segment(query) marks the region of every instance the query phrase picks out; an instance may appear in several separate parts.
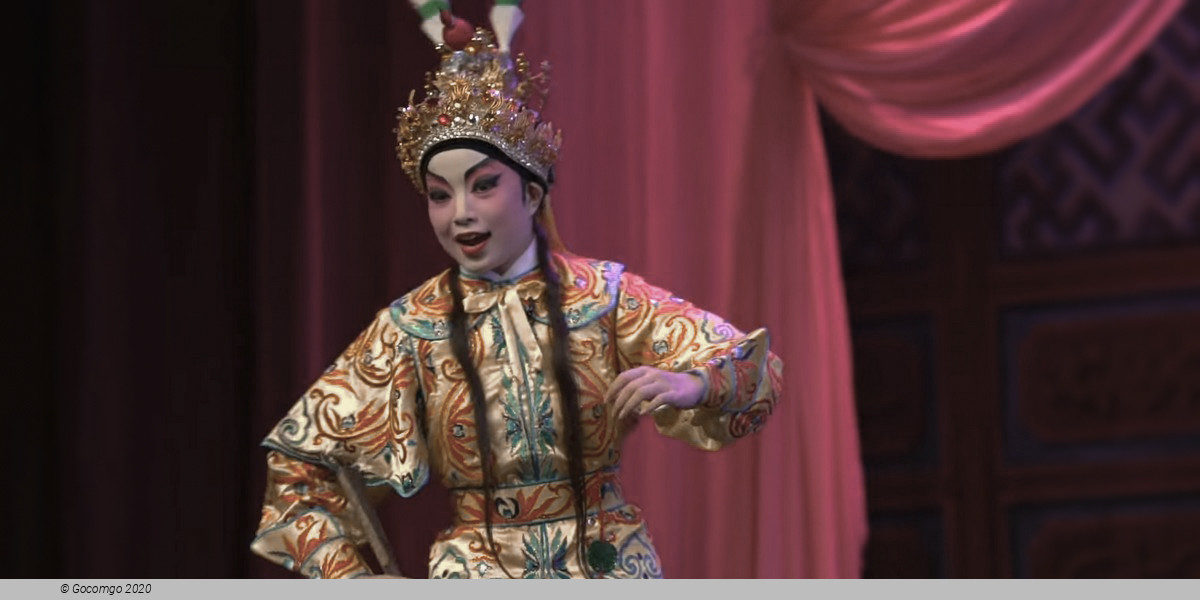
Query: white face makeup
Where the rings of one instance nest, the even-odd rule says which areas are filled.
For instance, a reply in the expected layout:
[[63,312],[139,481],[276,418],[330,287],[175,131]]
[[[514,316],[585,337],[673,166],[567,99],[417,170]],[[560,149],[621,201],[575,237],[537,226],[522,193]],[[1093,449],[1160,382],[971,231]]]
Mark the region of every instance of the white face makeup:
[[542,199],[542,189],[532,182],[523,188],[521,176],[507,165],[475,150],[463,148],[456,148],[438,153],[429,161],[425,178],[429,219],[440,244],[453,259],[469,271],[480,274],[491,271],[503,273],[523,254],[533,240],[532,219]]

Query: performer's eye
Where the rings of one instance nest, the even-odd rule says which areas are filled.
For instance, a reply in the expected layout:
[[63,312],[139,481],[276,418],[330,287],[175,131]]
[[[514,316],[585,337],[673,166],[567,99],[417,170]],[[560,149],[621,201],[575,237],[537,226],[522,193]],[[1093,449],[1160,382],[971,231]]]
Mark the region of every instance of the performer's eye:
[[437,203],[441,203],[450,200],[450,194],[441,189],[433,189],[428,192],[428,198],[430,202]]
[[473,192],[480,193],[488,191],[494,188],[498,185],[498,181],[500,177],[500,174],[478,178],[473,187]]

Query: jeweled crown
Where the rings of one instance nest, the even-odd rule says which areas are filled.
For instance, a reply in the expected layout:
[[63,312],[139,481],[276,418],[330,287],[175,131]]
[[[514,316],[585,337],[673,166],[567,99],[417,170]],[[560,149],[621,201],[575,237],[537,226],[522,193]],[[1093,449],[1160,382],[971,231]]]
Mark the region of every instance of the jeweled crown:
[[512,59],[507,51],[499,50],[491,33],[483,29],[478,29],[461,50],[440,43],[441,64],[437,71],[426,75],[425,100],[414,103],[415,90],[410,94],[409,105],[400,109],[397,114],[396,151],[404,169],[418,190],[426,190],[420,171],[421,161],[430,148],[443,141],[454,139],[473,139],[491,144],[546,182],[557,159],[561,143],[561,132],[541,120],[539,112],[548,93],[549,65],[544,62],[536,75],[531,73],[527,59],[522,54]]

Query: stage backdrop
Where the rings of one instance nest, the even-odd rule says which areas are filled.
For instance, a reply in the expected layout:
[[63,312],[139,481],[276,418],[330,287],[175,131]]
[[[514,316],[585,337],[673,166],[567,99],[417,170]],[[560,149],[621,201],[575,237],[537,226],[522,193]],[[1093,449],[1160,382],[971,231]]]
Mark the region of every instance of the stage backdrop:
[[[514,44],[534,61],[550,60],[554,75],[548,117],[564,130],[564,146],[553,200],[565,244],[580,254],[612,259],[748,329],[765,324],[785,364],[784,398],[762,434],[711,456],[660,439],[645,427],[631,440],[623,469],[631,498],[643,506],[669,577],[857,577],[866,530],[864,493],[854,412],[849,343],[829,181],[816,110],[818,100],[854,132],[896,151],[943,157],[982,152],[1019,139],[1069,114],[1136,55],[1181,4],[1177,2],[1022,3],[988,0],[939,3],[830,0],[800,3],[777,1],[704,3],[667,1],[526,2],[527,21]],[[262,382],[276,381],[281,373],[315,374],[357,329],[348,324],[435,270],[443,260],[429,238],[422,208],[389,155],[391,141],[382,118],[405,100],[418,72],[436,65],[401,3],[371,8],[312,1],[293,9],[265,2],[259,12],[264,44],[259,60],[260,226],[274,228],[274,214],[293,218],[295,248],[270,244],[261,253],[285,252],[299,272],[287,301],[300,309],[265,330],[287,329],[294,335],[288,344],[264,336]],[[260,389],[262,416],[277,414],[291,398],[274,384]],[[269,12],[280,11],[297,20],[291,38],[281,37]],[[302,68],[279,81],[270,61],[298,57]],[[457,3],[456,10],[476,23],[485,23],[482,3]],[[398,544],[414,540],[411,527],[388,515]],[[283,298],[264,288],[259,295],[266,319]],[[403,511],[435,510],[437,491]],[[290,136],[276,146],[272,131]],[[348,290],[368,292],[350,300]]]
[[[19,153],[21,207],[14,243],[23,302],[16,384],[15,473],[17,572],[49,577],[178,577],[286,574],[247,552],[262,495],[263,453],[256,442],[380,308],[447,264],[429,231],[423,206],[392,157],[394,112],[437,60],[407,1],[260,0],[256,2],[45,4],[22,6],[15,38],[35,61],[21,66]],[[548,114],[565,132],[560,183],[553,192],[566,243],[577,252],[615,260],[747,328],[766,325],[785,363],[784,397],[762,434],[712,456],[664,442],[643,427],[628,449],[625,469],[630,495],[643,506],[670,577],[858,576],[866,527],[845,312],[829,182],[816,115],[817,100],[855,133],[894,150],[945,155],[986,151],[1031,133],[1071,112],[1146,44],[1181,3],[1174,1],[1019,2],[995,0],[943,2],[845,0],[688,2],[682,0],[573,2],[530,1],[516,48],[554,63],[555,87]],[[392,501],[383,510],[406,572],[422,574],[432,532],[448,518],[444,492],[432,487],[411,501]],[[483,24],[484,2],[462,2],[461,13]]]

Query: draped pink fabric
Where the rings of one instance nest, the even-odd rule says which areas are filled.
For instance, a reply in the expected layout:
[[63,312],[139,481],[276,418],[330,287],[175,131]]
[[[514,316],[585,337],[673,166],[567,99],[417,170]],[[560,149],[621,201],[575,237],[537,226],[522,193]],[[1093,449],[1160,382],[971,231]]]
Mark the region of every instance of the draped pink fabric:
[[1138,55],[1183,4],[1183,0],[951,0],[932,2],[922,0],[774,1],[771,20],[780,47],[823,104],[849,131],[889,151],[917,156],[960,156],[993,150],[1034,133],[1071,114]]
[[626,448],[623,470],[630,497],[644,508],[668,577],[855,577],[861,573],[861,550],[867,534],[865,496],[854,409],[850,349],[830,182],[817,117],[818,101],[855,133],[887,149],[908,154],[949,156],[988,151],[1026,136],[1069,114],[1128,63],[1182,5],[1180,0],[1027,1],[1009,0],[847,0],[690,2],[685,0],[562,2],[528,0],[526,24],[515,45],[534,60],[549,59],[556,74],[548,116],[566,132],[554,202],[563,239],[577,253],[623,261],[635,271],[748,329],[765,324],[785,364],[785,395],[763,433],[710,456],[658,438],[646,425]]

